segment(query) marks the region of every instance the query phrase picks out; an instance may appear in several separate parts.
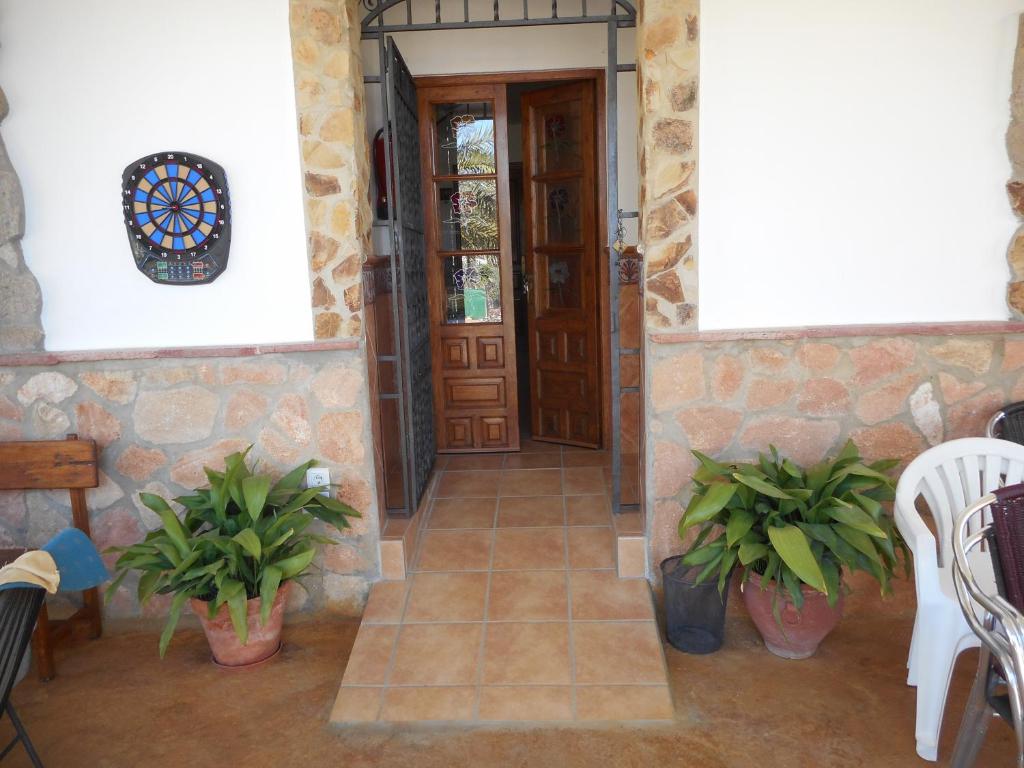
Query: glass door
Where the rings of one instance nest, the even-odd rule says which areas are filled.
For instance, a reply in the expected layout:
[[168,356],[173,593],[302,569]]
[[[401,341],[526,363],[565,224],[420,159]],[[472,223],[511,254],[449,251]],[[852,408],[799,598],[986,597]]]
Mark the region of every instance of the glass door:
[[419,90],[419,106],[423,159],[424,207],[427,214],[428,288],[430,299],[430,328],[434,375],[434,409],[438,451],[447,452],[519,450],[508,175],[505,89],[500,86],[448,86]]

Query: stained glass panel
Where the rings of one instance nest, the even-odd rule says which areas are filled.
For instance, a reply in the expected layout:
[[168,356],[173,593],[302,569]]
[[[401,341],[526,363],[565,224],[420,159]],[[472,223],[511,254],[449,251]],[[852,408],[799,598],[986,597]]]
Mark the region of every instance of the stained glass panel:
[[445,293],[445,323],[450,324],[477,323],[502,323],[500,270],[498,254],[445,256],[442,265]]
[[580,273],[581,253],[572,253],[544,254],[542,262],[546,262],[547,282],[546,290],[547,294],[547,309],[581,309],[581,277]]
[[545,183],[538,185],[544,207],[545,243],[550,244],[581,244],[580,180],[577,178]]
[[444,104],[434,105],[437,142],[435,150],[437,175],[478,175],[495,173],[495,151],[493,106],[489,102],[476,103]]
[[583,168],[580,104],[577,100],[549,105],[538,110],[538,119],[534,128],[537,134],[538,158],[538,173],[543,174],[557,171],[578,170]]
[[440,217],[440,251],[471,250],[496,250],[499,246],[498,214],[496,192],[496,182],[492,180],[461,180],[440,182],[438,186],[438,210]]

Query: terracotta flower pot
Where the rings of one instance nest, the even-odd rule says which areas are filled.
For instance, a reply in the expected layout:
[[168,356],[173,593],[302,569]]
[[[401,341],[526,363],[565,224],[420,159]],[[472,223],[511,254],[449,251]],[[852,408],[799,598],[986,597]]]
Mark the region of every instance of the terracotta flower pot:
[[274,655],[279,649],[286,601],[291,583],[286,581],[280,585],[266,624],[260,625],[260,598],[247,600],[248,639],[245,645],[241,643],[234,629],[227,604],[222,605],[213,619],[208,618],[209,603],[195,599],[190,600],[193,611],[199,618],[216,663],[226,667],[239,667],[256,664]]
[[781,619],[781,627],[772,612],[772,601],[778,583],[771,581],[763,591],[760,587],[760,577],[753,573],[749,580],[741,586],[744,602],[769,651],[778,656],[789,659],[804,659],[813,655],[822,641],[838,624],[841,619],[844,600],[842,590],[834,608],[829,606],[825,595],[806,585],[802,585],[804,604],[800,612],[794,607],[785,590],[778,591],[778,606]]

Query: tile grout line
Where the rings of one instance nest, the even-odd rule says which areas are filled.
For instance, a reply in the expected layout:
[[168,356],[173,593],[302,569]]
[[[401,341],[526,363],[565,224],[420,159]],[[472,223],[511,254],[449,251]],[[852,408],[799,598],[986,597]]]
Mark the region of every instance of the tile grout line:
[[570,713],[572,721],[579,721],[576,680],[576,666],[573,621],[572,571],[569,552],[568,513],[565,491],[565,472],[564,459],[564,447],[561,451],[561,476],[563,495],[563,518],[566,523],[564,527],[564,541],[566,566],[565,575],[567,602],[567,625],[570,689]]
[[500,497],[495,499],[494,522],[494,528],[491,539],[491,545],[484,597],[483,616],[480,643],[478,652],[475,696],[473,710],[473,721],[480,722],[480,709],[485,661],[487,631],[489,614],[489,604],[493,573],[494,554],[496,547],[496,532],[500,503]]

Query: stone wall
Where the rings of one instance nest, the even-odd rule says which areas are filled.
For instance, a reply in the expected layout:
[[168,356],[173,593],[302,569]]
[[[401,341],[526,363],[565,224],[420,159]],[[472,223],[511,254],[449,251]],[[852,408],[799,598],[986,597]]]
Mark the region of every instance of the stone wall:
[[[275,354],[255,357],[104,361],[42,366],[0,367],[0,440],[61,438],[68,431],[96,440],[101,449],[101,486],[87,493],[94,542],[101,548],[134,543],[159,522],[137,499],[143,490],[169,497],[206,484],[202,466],[221,466],[224,455],[254,444],[252,455],[271,472],[279,473],[307,459],[316,458],[329,468],[339,497],[363,514],[334,546],[324,548],[307,583],[310,591],[293,590],[291,609],[327,607],[353,616],[361,612],[370,583],[379,577],[379,533],[364,355],[361,350]],[[39,546],[70,522],[70,505],[65,492],[0,492],[0,546],[18,545]],[[134,579],[126,584],[106,608],[107,615],[122,617],[163,614],[167,603],[157,598],[144,611],[136,604]]]
[[357,338],[362,335],[361,265],[369,251],[369,231],[372,219],[369,207],[369,154],[364,128],[362,71],[359,42],[360,34],[356,0],[290,0],[291,33],[304,189],[304,201],[316,339]]
[[697,0],[647,0],[643,3],[637,33],[639,91],[641,206],[641,239],[645,268],[645,310],[648,329],[695,329],[697,325],[697,164],[699,29]]
[[650,377],[647,445],[648,525],[652,566],[681,549],[676,528],[688,497],[688,488],[695,465],[690,448],[724,459],[748,459],[773,444],[799,462],[810,464],[837,450],[851,437],[869,460],[892,457],[907,461],[931,445],[958,437],[983,435],[988,416],[1006,403],[1024,399],[1024,335],[992,333],[977,335],[904,335],[776,340],[694,341],[690,343],[649,344]]
[[[21,240],[24,234],[25,219],[24,204],[21,185],[0,138],[0,352],[20,351],[42,349],[44,337],[40,316],[42,301],[39,285],[25,263],[21,248]],[[8,113],[8,104],[5,94],[0,89],[0,123]]]

